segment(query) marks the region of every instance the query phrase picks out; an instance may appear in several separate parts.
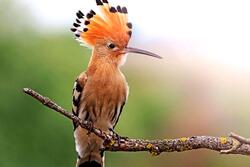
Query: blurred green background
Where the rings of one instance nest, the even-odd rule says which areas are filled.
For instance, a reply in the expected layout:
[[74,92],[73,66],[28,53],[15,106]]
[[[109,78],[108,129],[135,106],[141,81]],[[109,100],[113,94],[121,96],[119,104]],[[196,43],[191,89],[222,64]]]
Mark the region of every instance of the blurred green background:
[[[86,69],[91,51],[78,45],[67,28],[63,32],[54,31],[40,32],[32,22],[33,17],[25,7],[13,1],[0,1],[0,17],[1,21],[0,30],[0,125],[0,167],[42,166],[53,167],[57,166],[68,167],[75,165],[76,156],[71,122],[58,114],[51,111],[23,93],[21,88],[30,87],[42,94],[49,97],[65,108],[70,111],[71,107],[71,95],[73,83],[78,74]],[[126,65],[122,69],[127,77],[130,88],[129,100],[125,107],[117,127],[117,132],[124,136],[153,139],[158,138],[171,138],[195,135],[226,135],[229,131],[234,131],[243,135],[250,136],[248,129],[249,123],[249,73],[245,73],[223,69],[196,59],[199,65],[186,61],[176,63],[175,59],[171,59],[160,61],[142,57],[130,55]],[[124,153],[120,152],[114,153],[106,152],[106,167],[142,166],[144,167],[161,166],[249,166],[250,158],[245,156],[220,155],[216,152],[204,150],[197,150],[183,153],[164,153],[157,157],[153,157],[147,153]],[[167,52],[173,55],[178,54],[173,50]]]

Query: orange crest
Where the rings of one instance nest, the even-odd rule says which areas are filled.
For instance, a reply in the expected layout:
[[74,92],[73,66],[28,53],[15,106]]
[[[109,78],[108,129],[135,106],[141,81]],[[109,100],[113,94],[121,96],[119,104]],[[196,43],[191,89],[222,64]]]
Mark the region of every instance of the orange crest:
[[92,10],[88,13],[85,15],[80,11],[79,10],[76,14],[77,16],[76,23],[73,24],[74,27],[70,29],[75,33],[76,38],[80,43],[85,44],[89,46],[94,46],[98,40],[102,40],[105,39],[115,41],[120,43],[124,45],[127,45],[132,34],[132,25],[128,20],[127,13],[127,8],[118,6],[116,8],[109,5],[108,1],[106,0],[96,0],[96,4],[100,9],[100,13],[97,13]]

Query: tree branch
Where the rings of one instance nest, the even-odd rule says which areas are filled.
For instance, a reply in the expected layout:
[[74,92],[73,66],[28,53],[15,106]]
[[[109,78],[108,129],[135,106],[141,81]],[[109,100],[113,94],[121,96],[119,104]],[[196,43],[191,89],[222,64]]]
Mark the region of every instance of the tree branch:
[[23,91],[27,94],[31,96],[39,101],[44,105],[48,107],[70,119],[74,122],[78,124],[82,127],[93,133],[104,140],[104,150],[109,151],[129,151],[133,152],[140,151],[149,151],[153,155],[158,155],[162,152],[175,152],[175,151],[179,152],[196,149],[201,149],[201,148],[213,150],[218,151],[223,154],[233,154],[250,155],[250,140],[236,134],[231,133],[229,137],[221,137],[203,136],[199,136],[185,137],[174,139],[151,140],[137,139],[132,139],[121,137],[114,133],[106,133],[99,129],[93,127],[90,122],[83,121],[79,118],[73,115],[72,113],[68,112],[64,109],[48,98],[41,95],[33,90],[29,88],[24,88]]

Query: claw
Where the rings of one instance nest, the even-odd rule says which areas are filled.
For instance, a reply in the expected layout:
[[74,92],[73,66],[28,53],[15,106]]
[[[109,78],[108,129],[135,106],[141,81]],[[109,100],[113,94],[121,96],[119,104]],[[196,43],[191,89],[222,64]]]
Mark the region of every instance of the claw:
[[111,128],[108,129],[110,130],[112,134],[111,134],[115,140],[117,140],[119,146],[122,142],[122,140],[126,140],[129,138],[127,137],[123,137],[119,135]]
[[115,140],[116,139],[119,138],[119,135],[111,128],[109,128],[109,130],[111,133],[111,134]]

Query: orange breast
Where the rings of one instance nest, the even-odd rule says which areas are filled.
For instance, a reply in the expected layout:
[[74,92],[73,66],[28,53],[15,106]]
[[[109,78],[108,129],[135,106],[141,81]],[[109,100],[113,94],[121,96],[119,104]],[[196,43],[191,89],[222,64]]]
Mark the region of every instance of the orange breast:
[[122,108],[125,103],[127,96],[127,84],[125,79],[123,75],[118,68],[112,67],[108,65],[103,67],[96,69],[93,75],[89,76],[83,92],[81,101],[83,102],[82,108],[83,112],[89,112],[90,117],[91,121],[95,124],[96,127],[103,129],[104,127],[109,128],[113,128],[117,121],[120,115]]

